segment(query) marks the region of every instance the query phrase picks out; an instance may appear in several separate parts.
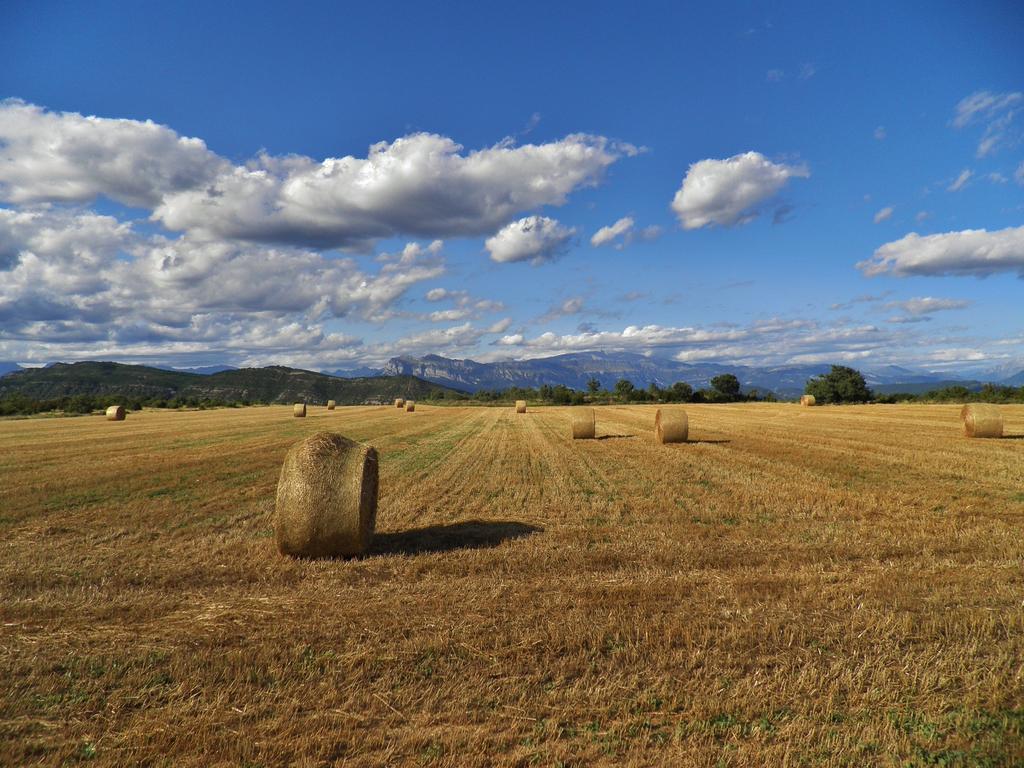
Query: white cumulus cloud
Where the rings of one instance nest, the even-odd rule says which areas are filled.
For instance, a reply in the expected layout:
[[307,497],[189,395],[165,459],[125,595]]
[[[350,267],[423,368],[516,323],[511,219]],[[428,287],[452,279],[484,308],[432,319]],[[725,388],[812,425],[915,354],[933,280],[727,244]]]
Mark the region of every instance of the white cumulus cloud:
[[779,192],[791,178],[807,178],[811,174],[806,167],[771,162],[758,152],[747,152],[723,160],[711,159],[702,160],[691,165],[671,205],[684,229],[695,229],[711,225],[732,226],[750,221],[760,214],[762,206]]
[[599,247],[610,244],[619,250],[635,241],[641,241],[648,242],[656,240],[662,233],[661,227],[654,225],[645,227],[639,230],[635,229],[635,220],[631,217],[623,217],[611,225],[600,228],[591,238],[590,242],[593,247]]
[[592,246],[597,247],[611,243],[616,239],[629,233],[632,229],[635,223],[633,217],[623,217],[618,220],[612,225],[602,227],[592,236],[590,241]]
[[990,232],[984,229],[959,231],[923,236],[913,233],[877,248],[871,259],[860,262],[857,267],[868,276],[888,273],[899,276],[918,275],[965,275],[984,276],[1002,272],[1016,272],[1024,278],[1024,226]]
[[17,204],[49,202],[87,202],[101,195],[132,206],[151,208],[159,204],[164,196],[185,190],[202,188],[231,165],[210,151],[201,139],[180,137],[169,128],[147,121],[87,117],[74,113],[53,113],[17,100],[0,101],[0,199]]
[[18,211],[0,208],[0,251],[7,253],[0,281],[0,338],[37,346],[74,340],[130,350],[163,343],[222,348],[246,342],[251,347],[262,347],[283,328],[307,328],[309,343],[315,343],[322,321],[350,316],[371,321],[387,318],[410,287],[444,274],[439,241],[424,247],[412,242],[397,254],[386,256],[377,272],[365,271],[351,258],[332,258],[310,250],[141,234],[112,217],[63,209]]
[[451,292],[447,289],[439,287],[439,288],[430,289],[425,295],[425,298],[429,301],[434,302],[443,300],[451,295]]
[[493,261],[501,263],[529,261],[536,265],[555,259],[567,249],[570,241],[578,231],[574,228],[566,228],[554,219],[535,215],[520,219],[506,226],[485,241],[485,246]]
[[280,159],[263,156],[248,167],[236,167],[207,186],[166,196],[153,215],[170,229],[194,231],[213,237],[357,248],[376,238],[406,234],[417,236],[471,236],[493,231],[523,210],[565,203],[568,195],[578,187],[595,184],[618,155],[603,138],[577,135],[547,145],[497,146],[464,154],[460,145],[442,135],[418,134],[372,146],[366,158],[329,158],[321,162],[299,157]]
[[508,141],[470,152],[447,136],[419,133],[372,145],[365,156],[329,157],[321,161],[298,155],[275,157],[263,153],[241,166],[213,154],[200,139],[179,137],[172,129],[154,123],[48,112],[37,106],[9,100],[0,103],[0,200],[11,203],[88,202],[100,196],[152,210],[152,218],[168,229],[204,238],[331,248],[368,249],[375,239],[405,235],[415,237],[477,236],[492,232],[527,210],[562,205],[574,190],[599,183],[606,168],[622,156],[635,154],[638,149],[597,136],[574,134],[550,143],[515,145]]

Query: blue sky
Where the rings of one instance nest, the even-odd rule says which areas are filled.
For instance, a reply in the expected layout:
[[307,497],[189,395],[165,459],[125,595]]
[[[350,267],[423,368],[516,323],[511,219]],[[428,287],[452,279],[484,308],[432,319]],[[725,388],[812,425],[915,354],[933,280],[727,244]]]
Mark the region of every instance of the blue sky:
[[0,358],[28,363],[95,358],[176,364],[287,364],[322,369],[378,365],[393,355],[434,353],[488,360],[617,348],[685,360],[761,364],[844,362],[867,368],[888,364],[961,372],[1024,369],[1024,9],[1017,3],[723,4],[638,3],[389,5],[251,4],[244,13],[225,4],[7,2],[0,12],[0,180]]

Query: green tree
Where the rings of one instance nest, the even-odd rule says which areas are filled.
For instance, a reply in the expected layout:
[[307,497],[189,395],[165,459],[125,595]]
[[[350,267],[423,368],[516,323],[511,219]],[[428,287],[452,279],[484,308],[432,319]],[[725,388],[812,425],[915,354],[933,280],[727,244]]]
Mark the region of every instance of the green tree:
[[89,413],[93,410],[99,407],[94,401],[92,396],[82,394],[73,396],[68,401],[64,411],[71,413]]
[[628,379],[620,379],[615,386],[615,393],[618,398],[623,401],[627,401],[630,400],[634,393],[635,387]]
[[600,391],[601,387],[600,381],[596,377],[591,377],[587,383],[587,389],[590,394],[596,394]]
[[693,389],[691,385],[681,381],[673,383],[666,392],[667,398],[670,402],[689,402],[693,396]]
[[552,390],[552,400],[555,404],[564,405],[570,404],[573,400],[574,392],[564,385],[558,384]]
[[845,366],[833,365],[829,373],[809,379],[805,386],[805,394],[813,395],[818,403],[853,403],[866,402],[872,399],[873,395],[861,373],[855,369]]
[[710,381],[712,389],[717,393],[723,396],[724,399],[737,399],[740,395],[740,383],[738,379],[735,375],[726,373],[713,377]]

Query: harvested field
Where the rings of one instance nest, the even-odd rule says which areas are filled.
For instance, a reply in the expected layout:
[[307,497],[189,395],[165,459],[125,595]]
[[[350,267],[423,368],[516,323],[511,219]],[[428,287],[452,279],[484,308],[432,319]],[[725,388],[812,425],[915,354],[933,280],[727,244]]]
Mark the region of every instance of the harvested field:
[[[1024,755],[1024,406],[1004,406],[1005,440],[969,440],[962,435],[958,406],[871,406],[804,408],[785,404],[687,405],[690,443],[656,445],[653,406],[599,407],[596,440],[572,441],[568,408],[533,408],[527,420],[508,408],[440,408],[419,404],[414,419],[392,406],[316,409],[295,420],[290,406],[189,412],[141,411],[113,431],[102,416],[0,422],[0,765],[206,765],[499,766],[1021,765]],[[359,560],[301,561],[276,553],[271,517],[281,461],[294,440],[327,428],[376,447],[381,457],[377,535],[369,556]]]

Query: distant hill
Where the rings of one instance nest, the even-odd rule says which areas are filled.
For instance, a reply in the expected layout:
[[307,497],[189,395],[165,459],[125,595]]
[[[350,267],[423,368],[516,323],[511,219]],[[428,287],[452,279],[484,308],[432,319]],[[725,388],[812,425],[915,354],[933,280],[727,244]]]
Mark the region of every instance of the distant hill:
[[370,402],[388,402],[397,397],[421,399],[436,389],[451,389],[410,376],[389,376],[342,379],[315,372],[278,366],[254,369],[233,369],[207,375],[110,362],[58,363],[45,368],[21,370],[0,378],[0,399],[18,393],[38,401],[78,395],[121,395],[140,398],[196,397],[234,401],[250,400],[255,402],[288,403],[305,401],[314,405],[334,398],[339,404],[360,404]]
[[[829,364],[755,367],[727,363],[689,363],[632,353],[587,352],[520,361],[482,363],[471,360],[454,360],[435,355],[391,358],[383,372],[390,375],[411,375],[441,384],[471,391],[483,389],[502,389],[512,386],[532,387],[561,384],[576,389],[584,389],[589,379],[596,378],[606,388],[610,389],[623,377],[642,389],[654,383],[663,388],[682,380],[696,388],[707,388],[712,377],[722,373],[733,373],[739,378],[744,391],[755,389],[785,397],[796,396],[803,392],[807,379],[828,372]],[[924,385],[922,391],[943,385],[949,374],[922,373],[895,366],[882,367],[862,370],[869,385],[882,391],[917,391],[918,385]]]
[[164,370],[177,371],[189,373],[194,373],[204,375],[208,375],[230,370],[237,370],[237,367],[226,365],[213,365],[209,366],[192,367],[182,368],[178,368],[167,366],[153,366]]
[[358,368],[329,370],[321,371],[327,375],[342,378],[354,378],[375,377],[384,375],[383,371],[379,368],[363,367],[356,367]]
[[0,377],[12,372],[22,370],[21,366],[14,362],[10,361],[0,361]]
[[1024,370],[1022,370],[1017,373],[1004,379],[1000,383],[1007,386],[1024,386]]

